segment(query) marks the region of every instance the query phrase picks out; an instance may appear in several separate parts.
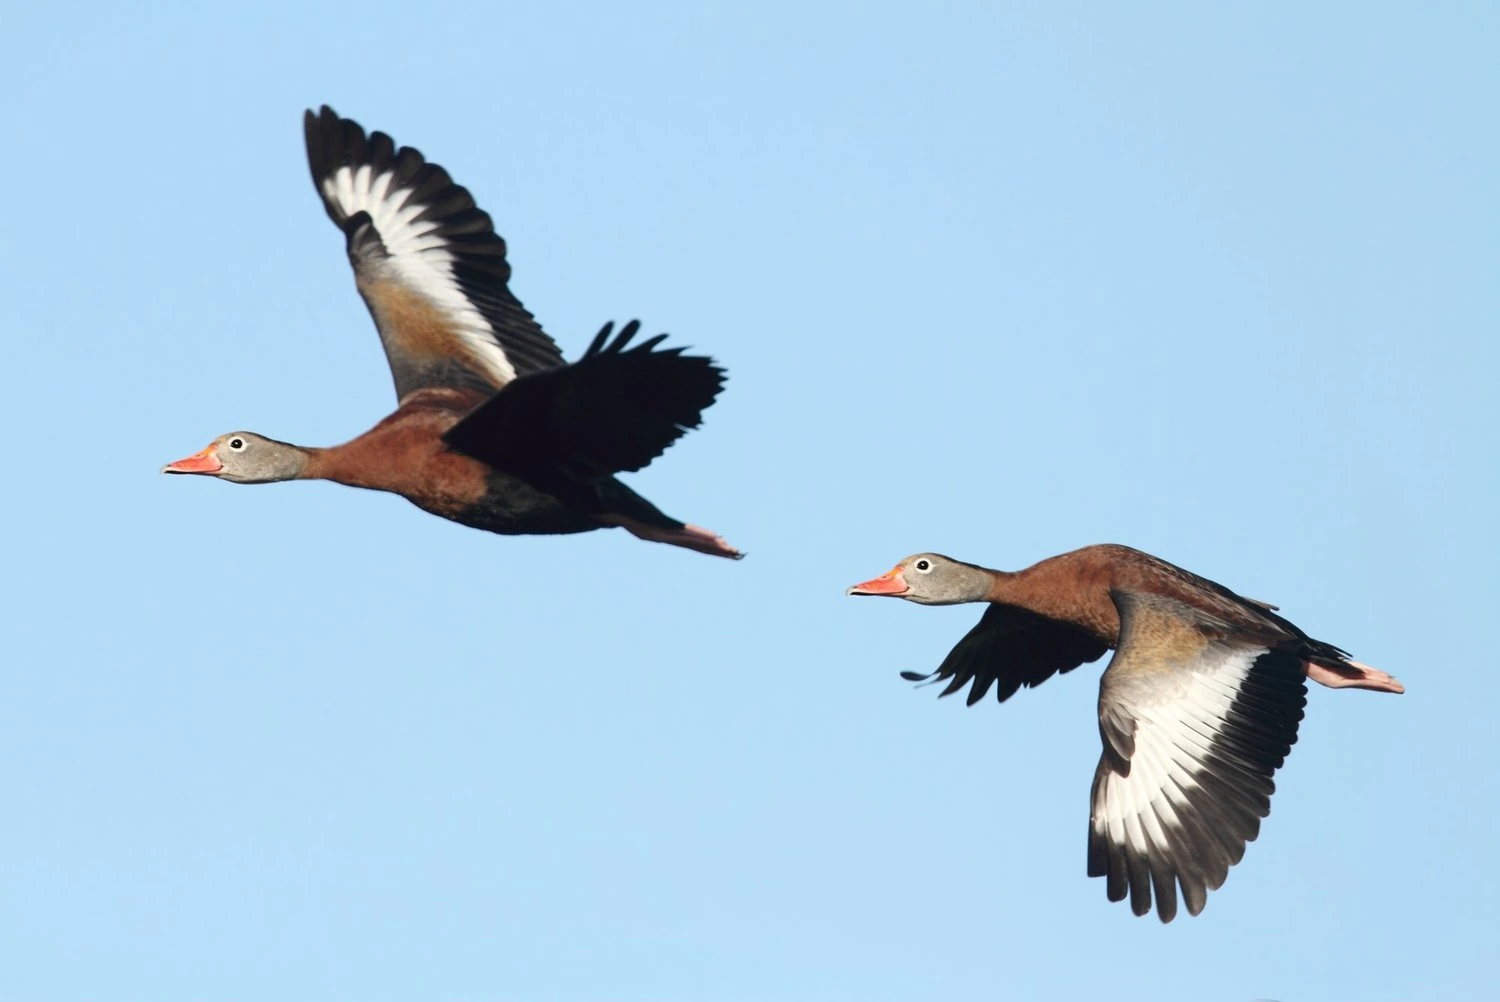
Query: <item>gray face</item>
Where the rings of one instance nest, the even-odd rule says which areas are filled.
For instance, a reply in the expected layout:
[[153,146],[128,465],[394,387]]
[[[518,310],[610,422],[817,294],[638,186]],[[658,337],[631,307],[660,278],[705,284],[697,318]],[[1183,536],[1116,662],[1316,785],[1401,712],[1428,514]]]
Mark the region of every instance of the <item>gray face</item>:
[[921,604],[936,605],[983,601],[991,585],[991,576],[978,568],[935,553],[921,553],[906,558],[898,564],[909,590],[900,597]]
[[887,574],[850,588],[849,595],[881,595],[901,598],[921,604],[955,604],[985,600],[991,585],[991,575],[984,570],[935,553],[922,553],[905,558]]
[[294,446],[245,431],[237,431],[220,436],[204,450],[195,456],[163,467],[163,472],[208,475],[235,483],[264,483],[293,479],[299,475],[308,461],[308,454]]

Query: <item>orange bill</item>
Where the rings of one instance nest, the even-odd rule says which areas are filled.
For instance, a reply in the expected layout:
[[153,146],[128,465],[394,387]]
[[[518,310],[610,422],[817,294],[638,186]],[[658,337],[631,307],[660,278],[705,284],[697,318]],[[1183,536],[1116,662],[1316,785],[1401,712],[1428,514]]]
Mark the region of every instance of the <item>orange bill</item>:
[[212,474],[220,472],[223,468],[222,464],[215,454],[216,445],[212,444],[189,457],[168,464],[162,467],[161,473],[190,474]]
[[904,580],[901,567],[897,566],[890,571],[876,578],[855,585],[848,589],[846,594],[853,595],[882,595],[897,596],[905,594],[910,589]]

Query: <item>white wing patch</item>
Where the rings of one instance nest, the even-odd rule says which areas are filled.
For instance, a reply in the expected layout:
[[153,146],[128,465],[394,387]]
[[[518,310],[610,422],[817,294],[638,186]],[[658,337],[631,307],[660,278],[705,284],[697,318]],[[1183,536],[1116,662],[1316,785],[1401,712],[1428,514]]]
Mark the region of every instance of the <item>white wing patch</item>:
[[337,207],[345,220],[361,211],[367,212],[389,256],[382,262],[391,280],[426,297],[449,318],[469,358],[499,386],[515,378],[516,372],[484,316],[464,294],[452,269],[456,257],[448,248],[448,242],[435,231],[443,224],[441,219],[417,220],[428,206],[412,199],[413,189],[397,187],[393,170],[374,174],[370,164],[354,167],[342,166],[319,182],[326,200]]
[[[1167,845],[1161,829],[1164,824],[1181,831],[1179,812],[1187,808],[1186,791],[1200,789],[1199,777],[1209,769],[1205,761],[1213,751],[1214,742],[1223,730],[1232,705],[1261,650],[1241,650],[1213,665],[1199,665],[1158,702],[1144,705],[1131,700],[1129,709],[1136,722],[1135,743],[1128,776],[1108,771],[1099,789],[1094,812],[1095,828],[1115,842],[1123,842],[1142,852]],[[1248,767],[1227,766],[1229,773],[1253,776]],[[1219,748],[1217,755],[1222,758],[1233,754]]]
[[1117,592],[1112,594],[1122,613],[1121,645],[1101,680],[1100,718],[1105,750],[1094,778],[1089,846],[1089,875],[1107,877],[1110,900],[1129,899],[1136,915],[1149,913],[1154,898],[1159,918],[1169,922],[1177,912],[1178,887],[1190,915],[1201,912],[1208,892],[1218,888],[1259,832],[1261,822],[1269,813],[1274,774],[1294,743],[1305,700],[1305,683],[1300,656],[1269,644],[1227,635],[1225,626],[1200,611],[1161,596]]

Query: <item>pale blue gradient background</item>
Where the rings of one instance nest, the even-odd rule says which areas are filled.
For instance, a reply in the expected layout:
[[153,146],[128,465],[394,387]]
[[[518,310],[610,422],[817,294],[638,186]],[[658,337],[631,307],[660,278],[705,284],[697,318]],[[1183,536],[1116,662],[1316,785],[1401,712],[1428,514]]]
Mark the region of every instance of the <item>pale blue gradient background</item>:
[[[1499,8],[1489,4],[933,5],[256,4],[182,5],[13,5],[0,32],[6,390],[5,650],[0,701],[0,998],[7,1000],[515,999],[520,1000],[1476,1000],[1497,993],[1496,500],[1500,279]],[[606,533],[508,540],[445,524],[394,498],[320,484],[251,488],[157,476],[157,468],[235,427],[320,445],[360,433],[394,404],[383,356],[304,168],[300,114],[322,101],[427,152],[473,190],[511,244],[515,290],[574,358],[603,320],[635,317],[723,360],[732,379],[704,426],[631,482],[669,512],[723,532],[751,555],[738,565]],[[843,598],[843,588],[922,548],[1007,568],[1097,540],[1129,542],[1281,606],[1297,624],[1404,679],[1407,697],[1316,689],[1262,836],[1198,920],[1136,920],[1083,873],[1097,667],[973,710],[900,683],[897,670],[931,668],[979,612]]]

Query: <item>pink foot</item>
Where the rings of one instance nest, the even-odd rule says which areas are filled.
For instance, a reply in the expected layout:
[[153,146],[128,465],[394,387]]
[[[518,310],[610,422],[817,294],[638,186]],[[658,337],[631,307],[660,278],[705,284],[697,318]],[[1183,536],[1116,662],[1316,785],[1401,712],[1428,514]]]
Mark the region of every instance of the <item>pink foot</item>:
[[623,527],[639,538],[683,547],[707,554],[740,560],[745,554],[730,545],[720,536],[707,529],[691,525],[685,525],[679,529],[668,529],[649,525],[635,520],[622,517],[604,519]]
[[1392,675],[1358,662],[1349,661],[1335,668],[1308,661],[1304,663],[1308,678],[1330,688],[1358,688],[1400,694],[1405,692],[1404,686]]

